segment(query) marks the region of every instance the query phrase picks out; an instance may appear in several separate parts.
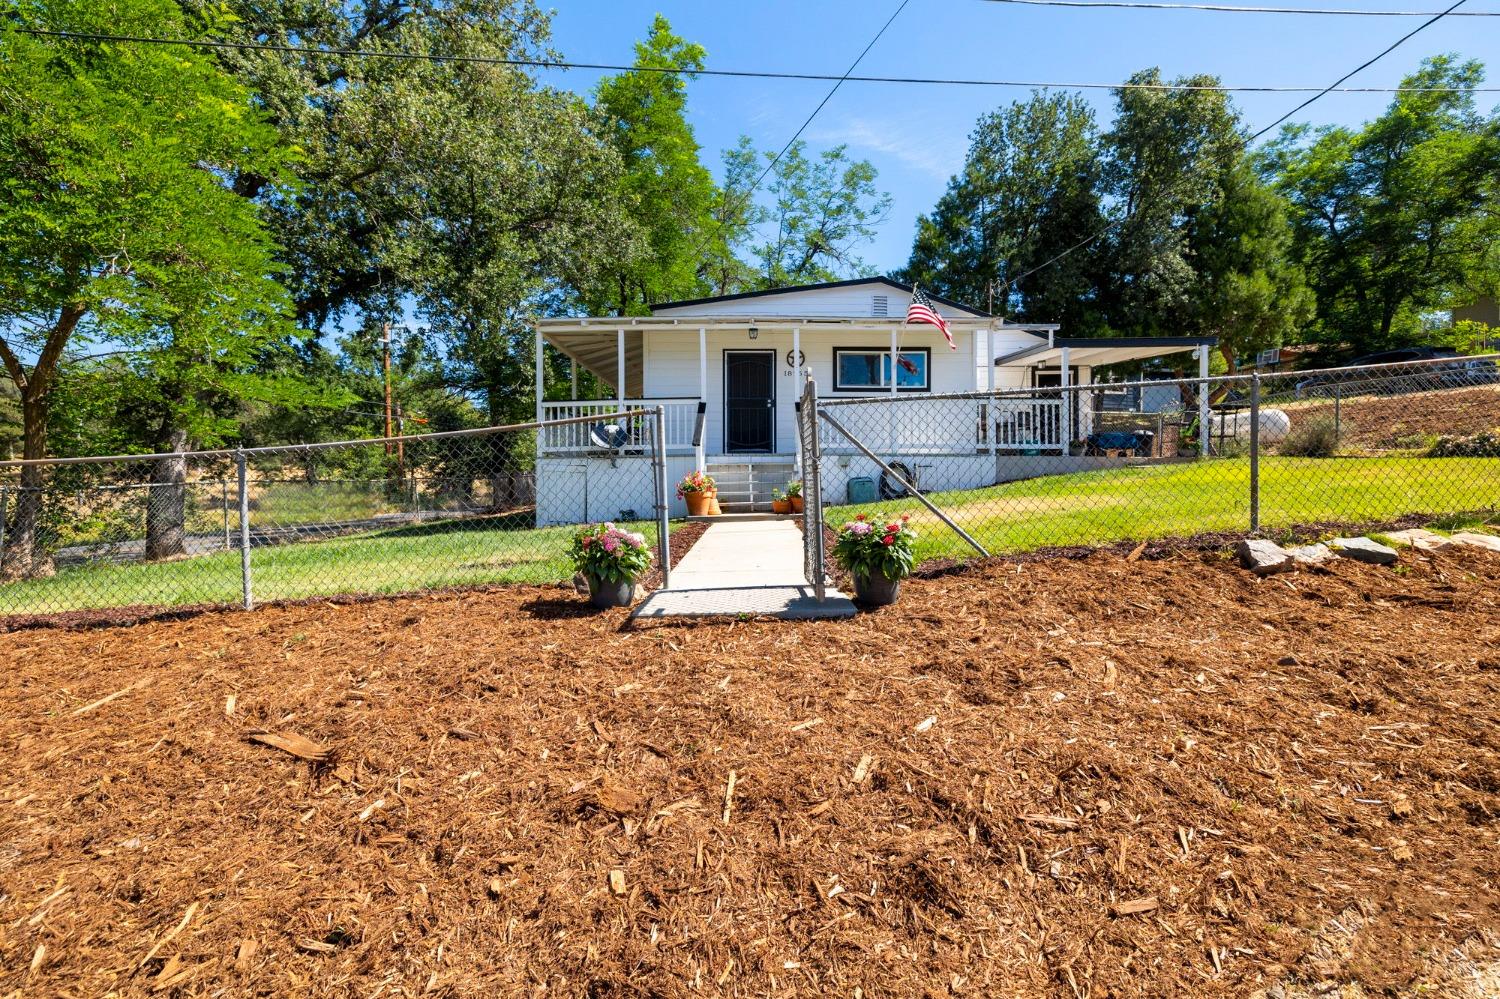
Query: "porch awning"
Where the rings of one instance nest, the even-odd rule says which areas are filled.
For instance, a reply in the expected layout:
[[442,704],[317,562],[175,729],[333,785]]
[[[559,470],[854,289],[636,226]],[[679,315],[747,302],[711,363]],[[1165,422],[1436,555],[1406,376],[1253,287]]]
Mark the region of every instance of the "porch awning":
[[640,398],[643,393],[643,335],[641,331],[626,328],[624,332],[625,387],[622,394],[618,385],[618,335],[615,330],[585,329],[576,330],[548,329],[544,331],[545,342],[576,362],[582,368],[590,372],[617,392],[617,398]]
[[1070,338],[1056,337],[1051,344],[1040,344],[995,357],[995,366],[1059,366],[1066,349],[1070,365],[1097,366],[1144,359],[1217,346],[1217,337],[1132,337]]

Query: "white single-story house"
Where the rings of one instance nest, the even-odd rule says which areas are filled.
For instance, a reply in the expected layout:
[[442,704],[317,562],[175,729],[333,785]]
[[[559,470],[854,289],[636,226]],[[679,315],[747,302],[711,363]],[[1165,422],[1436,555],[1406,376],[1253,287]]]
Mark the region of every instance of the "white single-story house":
[[[1205,378],[1212,338],[1066,338],[1054,324],[1012,324],[973,307],[929,296],[950,327],[954,349],[935,326],[905,324],[912,288],[881,276],[670,303],[655,307],[649,317],[549,317],[536,321],[538,422],[596,416],[602,426],[624,409],[664,407],[668,472],[672,484],[694,468],[704,468],[718,480],[721,502],[729,509],[767,508],[771,490],[797,476],[801,457],[795,411],[806,377],[814,379],[819,400],[856,399],[886,400],[886,404],[838,406],[830,412],[885,459],[899,459],[919,473],[923,490],[980,487],[1022,476],[1005,459],[1027,457],[1027,474],[1037,474],[1037,459],[1051,456],[1056,471],[1075,470],[1079,458],[1069,459],[1070,443],[1088,436],[1090,416],[1075,392],[1066,408],[1055,392],[1061,386],[1090,384],[1096,366],[1195,350]],[[650,459],[640,448],[608,447],[592,423],[546,428],[537,436],[538,523],[560,523],[617,517],[625,509],[648,517],[653,504],[649,477],[632,464]],[[843,502],[849,478],[880,475],[878,467],[825,427],[824,502]],[[574,365],[570,399],[546,399],[544,347],[563,353]],[[587,370],[612,390],[608,399],[577,399],[577,370]],[[972,394],[1041,389],[1033,398],[977,400]],[[672,498],[674,516],[685,513],[682,502]]]

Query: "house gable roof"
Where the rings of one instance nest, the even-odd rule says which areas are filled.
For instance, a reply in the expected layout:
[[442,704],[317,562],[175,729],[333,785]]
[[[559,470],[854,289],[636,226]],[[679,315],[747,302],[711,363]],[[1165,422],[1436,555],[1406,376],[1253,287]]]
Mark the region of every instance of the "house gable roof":
[[[913,287],[886,277],[870,277],[808,285],[783,287],[728,295],[661,303],[652,308],[652,315],[659,315],[666,312],[691,314],[694,309],[705,308],[713,313],[722,311],[713,307],[726,303],[747,302],[779,296],[797,296],[800,300],[815,299],[828,293],[868,287],[873,293],[882,286],[910,297]],[[968,317],[991,318],[989,313],[928,293],[928,297],[947,311],[956,312]]]

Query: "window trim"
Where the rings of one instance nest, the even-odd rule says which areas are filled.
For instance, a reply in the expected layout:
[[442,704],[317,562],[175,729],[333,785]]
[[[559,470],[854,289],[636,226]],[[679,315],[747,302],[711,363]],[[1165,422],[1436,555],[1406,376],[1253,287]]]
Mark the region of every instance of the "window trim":
[[[891,353],[889,346],[880,347],[864,346],[834,346],[832,350],[833,382],[832,391],[843,393],[880,393],[889,394],[890,386],[845,386],[840,381],[840,355],[844,353],[859,354],[878,354],[883,356]],[[903,347],[898,348],[898,354],[920,354],[924,356],[923,367],[926,382],[920,386],[897,386],[897,393],[928,393],[932,392],[931,348],[924,346]]]

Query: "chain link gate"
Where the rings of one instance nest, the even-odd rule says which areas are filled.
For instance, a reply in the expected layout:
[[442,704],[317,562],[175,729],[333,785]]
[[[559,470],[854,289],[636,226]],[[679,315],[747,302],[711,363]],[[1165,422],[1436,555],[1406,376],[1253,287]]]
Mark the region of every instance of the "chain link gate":
[[823,528],[823,509],[821,479],[821,451],[819,438],[817,394],[814,379],[807,377],[798,410],[798,427],[801,445],[803,495],[804,573],[819,601],[824,600],[826,591],[825,566],[825,538]]

